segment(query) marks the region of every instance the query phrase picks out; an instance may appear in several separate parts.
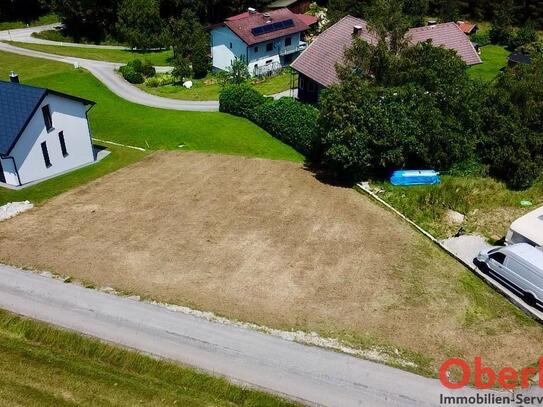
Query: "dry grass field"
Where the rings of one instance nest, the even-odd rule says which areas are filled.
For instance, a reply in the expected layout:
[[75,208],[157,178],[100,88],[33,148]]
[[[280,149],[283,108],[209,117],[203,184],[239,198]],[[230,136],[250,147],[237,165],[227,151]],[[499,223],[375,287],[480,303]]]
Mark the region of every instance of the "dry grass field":
[[486,364],[502,367],[508,365],[519,367],[533,363],[543,350],[543,329],[396,217],[354,190],[323,184],[298,163],[195,153],[157,152],[137,163],[52,199],[40,207],[0,224],[0,261],[63,274],[99,286],[107,286],[155,299],[212,311],[229,317],[280,328],[311,330],[337,337],[364,348],[399,349],[400,356],[417,364],[416,371],[432,374],[447,356],[470,358],[481,354]]

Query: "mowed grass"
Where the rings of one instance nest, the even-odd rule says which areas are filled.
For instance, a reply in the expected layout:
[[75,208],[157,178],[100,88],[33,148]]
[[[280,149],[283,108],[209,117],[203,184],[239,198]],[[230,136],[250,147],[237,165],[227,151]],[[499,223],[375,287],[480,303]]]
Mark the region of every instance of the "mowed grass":
[[43,16],[42,16],[37,19],[30,22],[14,21],[0,22],[0,30],[7,30],[23,28],[27,27],[27,23],[30,27],[35,26],[53,24],[59,21],[58,17],[54,14],[48,14]]
[[[379,195],[385,200],[438,238],[444,238],[455,234],[459,229],[458,225],[449,225],[445,218],[445,214],[448,209],[454,210],[466,215],[465,221],[462,226],[463,232],[480,234],[492,241],[498,241],[504,237],[510,224],[517,218],[539,206],[543,205],[543,179],[537,182],[529,189],[522,191],[511,191],[502,183],[488,177],[478,177],[442,176],[442,184],[434,186],[423,186],[401,187],[394,186],[387,182],[377,182],[373,184],[383,191]],[[523,199],[532,202],[532,207],[522,207],[520,203]]]
[[22,48],[59,55],[110,62],[126,63],[135,59],[147,60],[156,66],[167,66],[171,64],[170,60],[173,56],[172,50],[144,52],[120,49],[108,49],[84,47],[80,47],[55,45],[27,43],[12,41],[5,41],[10,44]]
[[261,392],[245,389],[231,384],[224,379],[213,377],[179,365],[153,359],[135,352],[125,350],[38,322],[22,318],[0,310],[0,399],[0,404],[46,406],[144,405],[213,406],[289,406],[293,404]]
[[507,63],[507,59],[510,53],[503,46],[495,45],[488,45],[481,48],[481,58],[484,63],[470,67],[468,73],[474,78],[488,82],[494,79],[499,74],[501,69],[505,67]]
[[[180,84],[157,87],[150,87],[143,84],[137,86],[141,89],[149,93],[159,96],[176,99],[201,101],[218,100],[221,86],[213,76],[209,75],[208,77],[198,80],[192,80],[194,86],[189,90]],[[272,95],[289,89],[293,78],[289,69],[285,69],[280,74],[261,80],[253,80],[249,82],[252,86],[261,93],[265,95]]]
[[11,70],[18,71],[21,82],[46,87],[95,101],[96,104],[89,113],[91,128],[94,138],[140,147],[151,150],[163,149],[192,150],[303,162],[303,157],[293,149],[279,141],[257,126],[245,119],[218,112],[190,112],[153,108],[128,102],[114,94],[89,73],[84,70],[74,70],[71,65],[0,52],[0,77],[7,77]]
[[108,144],[103,144],[111,153],[99,162],[92,165],[77,170],[42,182],[19,190],[12,190],[5,188],[0,188],[0,206],[10,202],[14,202],[28,200],[36,205],[44,202],[48,199],[82,184],[91,181],[125,166],[133,163],[144,157],[147,153],[124,147],[120,147]]

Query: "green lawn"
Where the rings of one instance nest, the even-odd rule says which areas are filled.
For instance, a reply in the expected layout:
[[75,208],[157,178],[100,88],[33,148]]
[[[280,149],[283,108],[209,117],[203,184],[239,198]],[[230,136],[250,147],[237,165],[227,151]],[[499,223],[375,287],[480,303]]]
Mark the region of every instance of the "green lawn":
[[126,63],[135,59],[144,59],[149,60],[154,66],[168,66],[173,55],[172,50],[152,52],[140,52],[128,50],[114,49],[107,49],[80,47],[26,43],[11,41],[9,43],[15,46],[23,48],[55,54],[65,56],[69,56],[87,59],[113,62]]
[[293,149],[279,141],[257,126],[245,119],[218,112],[189,112],[152,108],[128,102],[115,95],[89,73],[82,69],[76,70],[67,64],[26,57],[8,53],[0,52],[0,77],[7,77],[11,69],[18,72],[22,82],[50,88],[92,100],[98,103],[88,112],[93,135],[97,138],[150,149],[175,149],[192,150],[296,161],[303,161],[303,157]]
[[[32,21],[28,23],[29,26],[36,26],[52,24],[58,22],[58,17],[54,14],[48,14],[38,18],[37,20]],[[13,29],[24,28],[27,26],[27,23],[22,21],[13,21],[9,22],[0,22],[0,31],[5,30],[9,30]]]
[[[187,89],[180,84],[174,85],[169,85],[155,88],[147,86],[143,84],[138,86],[143,90],[154,95],[176,99],[185,100],[194,100],[199,101],[218,100],[221,87],[217,81],[211,74],[206,78],[199,80],[193,80],[193,88]],[[250,82],[253,87],[264,95],[270,95],[284,91],[290,88],[292,77],[289,69],[285,69],[282,73],[262,80],[251,80]]]
[[[81,38],[77,40],[71,36],[66,34],[61,28],[55,28],[57,29],[48,30],[32,33],[32,37],[43,39],[51,41],[64,42],[86,44],[91,44],[96,45],[97,43],[89,40],[85,38]],[[127,45],[122,43],[114,38],[109,37],[101,40],[98,44],[105,45]]]
[[[445,219],[445,213],[448,208],[466,215],[465,221],[462,226],[465,233],[476,233],[484,236],[491,241],[497,241],[504,237],[511,222],[523,214],[543,204],[543,179],[536,183],[530,188],[524,191],[511,191],[502,183],[489,178],[466,176],[442,176],[442,184],[434,186],[421,186],[401,187],[393,186],[388,182],[376,182],[371,184],[383,191],[378,195],[397,209],[438,238],[448,237],[455,234],[460,227],[449,224]],[[532,207],[525,208],[519,203],[523,200],[527,200],[533,203]]]
[[123,147],[114,146],[107,144],[106,146],[111,153],[101,161],[95,164],[48,180],[20,190],[11,190],[4,188],[0,188],[0,206],[10,202],[28,200],[35,204],[39,204],[52,197],[79,185],[90,181],[112,172],[120,168],[133,163],[142,158],[146,153]]
[[213,406],[289,406],[293,404],[262,392],[250,390],[231,384],[224,379],[213,377],[179,365],[154,359],[135,352],[122,349],[41,323],[15,316],[0,309],[0,400],[2,405],[49,406],[73,406],[120,405],[124,406],[147,405],[169,405],[202,407]]
[[510,53],[503,46],[495,45],[488,45],[481,48],[481,57],[484,63],[470,67],[468,71],[472,77],[488,82],[495,78],[499,73],[502,68],[506,66],[508,57]]

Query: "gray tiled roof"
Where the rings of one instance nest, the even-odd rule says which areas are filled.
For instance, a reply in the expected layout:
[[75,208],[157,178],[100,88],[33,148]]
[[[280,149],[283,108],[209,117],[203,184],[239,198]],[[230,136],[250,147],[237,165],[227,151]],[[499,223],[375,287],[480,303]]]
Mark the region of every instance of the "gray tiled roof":
[[0,80],[0,155],[7,155],[10,151],[37,109],[47,94],[52,94],[78,101],[86,105],[93,105],[94,102],[47,89],[27,85],[18,83],[14,83]]
[[28,86],[2,81],[0,81],[0,154],[7,154],[16,140],[24,129],[36,108],[38,107],[46,94],[46,89]]

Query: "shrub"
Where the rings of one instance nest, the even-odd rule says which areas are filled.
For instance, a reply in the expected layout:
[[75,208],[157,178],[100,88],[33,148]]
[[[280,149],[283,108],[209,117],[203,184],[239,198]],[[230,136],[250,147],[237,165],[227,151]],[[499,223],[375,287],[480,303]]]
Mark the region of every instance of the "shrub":
[[316,156],[317,144],[317,122],[319,113],[315,107],[298,102],[290,98],[282,98],[278,100],[270,100],[256,108],[256,119],[257,123],[275,137],[288,144],[307,157]]
[[252,121],[256,122],[256,114],[257,108],[265,102],[265,97],[245,83],[240,85],[226,85],[221,91],[219,97],[220,107],[220,111],[247,118]]
[[133,84],[140,84],[144,82],[144,78],[142,74],[138,72],[136,72],[132,66],[126,65],[119,68],[119,71],[122,75],[124,79]]
[[509,40],[509,50],[515,50],[533,43],[537,41],[537,33],[535,29],[532,24],[527,24],[516,31],[516,32]]
[[510,42],[513,34],[511,29],[500,25],[494,24],[491,28],[489,35],[489,39],[492,44],[497,44],[508,45]]
[[142,61],[138,59],[134,59],[136,60],[130,61],[127,65],[131,67],[132,67],[135,72],[139,73],[145,77],[151,77],[155,75],[156,73],[155,69],[149,61],[147,60]]
[[169,85],[175,83],[175,79],[173,75],[169,74],[158,74],[158,75],[146,79],[145,81],[145,85],[152,88]]
[[173,58],[173,64],[174,68],[172,74],[178,81],[182,81],[188,78],[192,77],[193,72],[191,67],[190,60],[179,55]]
[[491,44],[490,37],[489,33],[485,31],[486,32],[478,32],[472,35],[471,37],[472,41],[482,47]]

